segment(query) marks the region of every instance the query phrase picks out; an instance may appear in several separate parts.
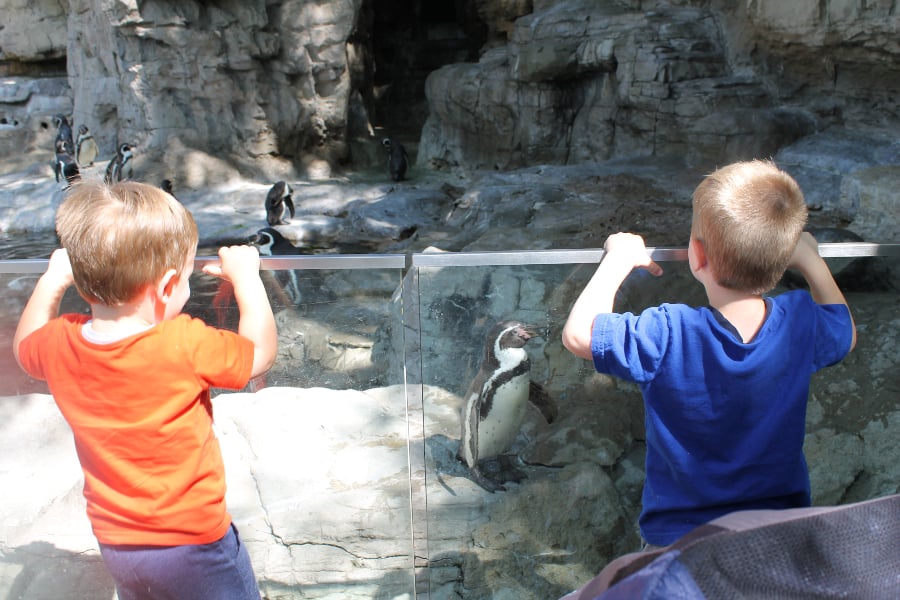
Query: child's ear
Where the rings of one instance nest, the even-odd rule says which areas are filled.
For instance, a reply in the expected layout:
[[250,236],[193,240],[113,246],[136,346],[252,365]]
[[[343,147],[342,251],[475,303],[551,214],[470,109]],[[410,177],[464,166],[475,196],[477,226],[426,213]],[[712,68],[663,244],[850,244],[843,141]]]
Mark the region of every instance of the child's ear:
[[157,296],[166,303],[171,297],[173,291],[179,280],[179,275],[175,269],[169,269],[164,273],[157,286]]
[[707,266],[707,259],[703,242],[692,236],[689,241],[688,253],[690,266],[693,271],[697,271]]

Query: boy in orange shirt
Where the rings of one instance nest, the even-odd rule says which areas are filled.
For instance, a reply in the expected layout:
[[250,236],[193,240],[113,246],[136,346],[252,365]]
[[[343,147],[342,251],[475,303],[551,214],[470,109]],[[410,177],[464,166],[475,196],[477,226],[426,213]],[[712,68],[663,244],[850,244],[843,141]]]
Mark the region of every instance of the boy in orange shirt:
[[[162,598],[195,599],[260,599],[249,557],[226,510],[224,464],[213,429],[209,387],[239,389],[272,366],[278,345],[272,310],[259,275],[259,254],[250,245],[220,248],[219,263],[204,267],[205,272],[231,282],[240,312],[238,333],[217,329],[181,313],[190,293],[189,285],[199,234],[191,214],[172,196],[153,186],[128,181],[109,186],[94,180],[73,185],[57,214],[57,232],[64,248],[54,251],[22,314],[12,345],[17,361],[29,375],[47,381],[53,397],[72,430],[83,473],[87,512],[104,560],[115,581],[119,600]],[[63,294],[72,283],[91,308],[91,314],[57,314]]]

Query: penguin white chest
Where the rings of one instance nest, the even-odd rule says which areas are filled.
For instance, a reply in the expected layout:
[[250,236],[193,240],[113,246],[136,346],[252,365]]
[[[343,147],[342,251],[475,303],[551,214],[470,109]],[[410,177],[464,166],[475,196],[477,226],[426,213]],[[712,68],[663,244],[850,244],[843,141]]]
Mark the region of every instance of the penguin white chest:
[[492,398],[481,398],[481,402],[490,401],[490,409],[478,426],[478,455],[479,459],[495,457],[507,451],[517,436],[526,413],[529,393],[529,376],[527,372],[516,376],[498,386],[494,390]]

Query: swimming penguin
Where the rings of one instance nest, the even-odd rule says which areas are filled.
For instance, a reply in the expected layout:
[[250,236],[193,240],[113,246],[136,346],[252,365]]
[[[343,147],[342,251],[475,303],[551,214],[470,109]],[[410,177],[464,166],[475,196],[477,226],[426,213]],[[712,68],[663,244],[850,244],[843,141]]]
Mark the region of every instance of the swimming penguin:
[[77,137],[75,143],[75,152],[74,156],[77,164],[82,168],[93,164],[99,153],[98,147],[94,139],[87,126],[82,124],[79,128]]
[[283,224],[287,224],[283,217],[288,210],[292,219],[296,213],[292,199],[292,189],[285,181],[278,181],[272,187],[267,194],[265,201],[265,206],[267,218],[267,223],[271,226]]
[[[541,387],[530,379],[530,360],[524,347],[528,340],[535,336],[535,328],[515,320],[504,320],[495,325],[486,337],[481,365],[465,396],[465,410],[461,419],[461,436],[458,452],[458,458],[467,465],[475,482],[490,492],[506,489],[502,483],[488,478],[480,469],[479,464],[483,460],[499,458],[509,449],[517,436],[525,416],[528,403],[533,403],[549,424],[555,420],[558,410],[550,397]],[[519,481],[522,477],[517,473],[504,473],[508,481]]]
[[408,166],[408,156],[404,146],[400,143],[395,141],[391,138],[383,138],[382,143],[389,151],[389,171],[392,179],[398,182],[404,180]]
[[80,179],[80,172],[76,161],[70,153],[64,152],[57,152],[54,168],[57,183],[64,179],[67,187],[76,181]]
[[[270,227],[259,229],[247,242],[257,248],[261,256],[273,256],[296,255],[300,254],[300,249],[291,244],[278,230]],[[282,298],[285,304],[298,305],[301,300],[300,285],[296,270],[289,269],[272,271],[280,288],[278,291],[287,296]]]
[[277,230],[271,227],[267,227],[259,230],[250,238],[249,243],[257,248],[261,256],[291,255],[300,254],[300,250],[289,241]]
[[117,183],[123,180],[123,178],[129,178],[133,175],[132,160],[134,147],[128,143],[121,143],[118,148],[116,156],[109,162],[106,171],[105,180],[107,184]]
[[67,118],[63,114],[58,114],[53,117],[57,130],[57,135],[55,141],[55,153],[60,154],[64,153],[74,157],[75,151],[72,130]]

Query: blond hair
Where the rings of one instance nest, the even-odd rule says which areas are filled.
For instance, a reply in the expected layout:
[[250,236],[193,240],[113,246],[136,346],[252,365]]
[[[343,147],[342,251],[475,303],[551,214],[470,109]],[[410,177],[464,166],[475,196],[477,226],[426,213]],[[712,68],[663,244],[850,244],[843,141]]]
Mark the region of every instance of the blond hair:
[[758,294],[772,289],[783,275],[807,220],[807,209],[801,189],[794,179],[770,161],[755,160],[746,162],[738,162],[719,169],[709,175],[698,185],[693,195],[693,216],[692,235],[703,243],[706,256],[718,284],[726,288]]
[[198,229],[190,212],[170,195],[151,185],[128,181],[109,185],[99,181],[83,180],[71,186],[56,215],[56,229],[62,245],[68,252],[77,289],[87,302],[116,306],[132,301],[149,285],[155,285],[168,269],[175,269],[180,275],[198,242]]

